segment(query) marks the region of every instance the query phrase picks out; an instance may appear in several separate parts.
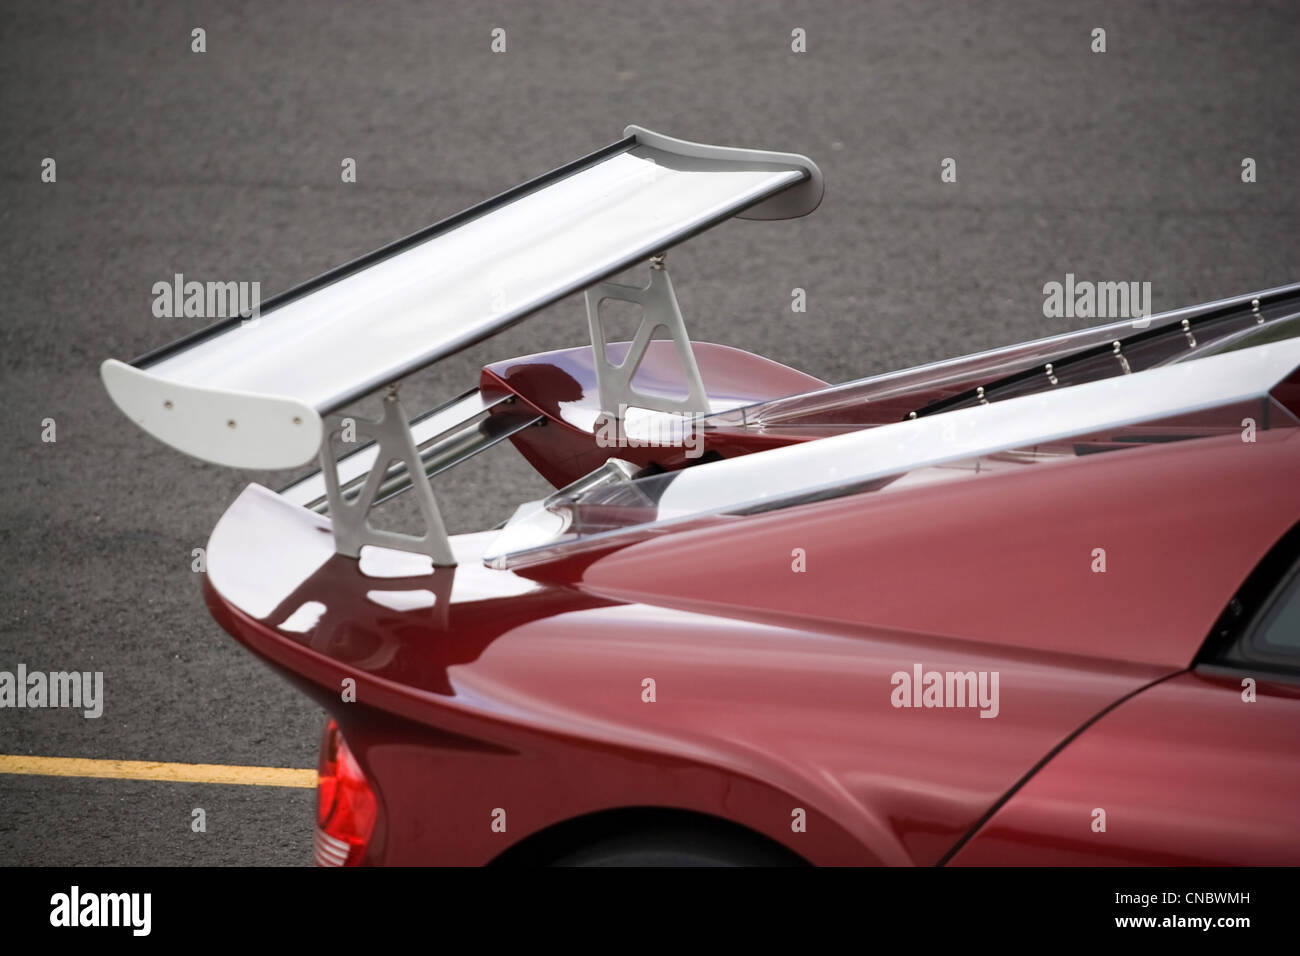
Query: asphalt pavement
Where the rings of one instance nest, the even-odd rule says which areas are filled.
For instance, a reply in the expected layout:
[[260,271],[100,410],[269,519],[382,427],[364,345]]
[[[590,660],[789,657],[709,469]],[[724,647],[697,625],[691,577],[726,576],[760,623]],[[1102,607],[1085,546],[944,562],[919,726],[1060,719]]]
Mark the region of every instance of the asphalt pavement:
[[[179,273],[196,280],[259,281],[265,297],[615,140],[633,123],[689,140],[807,153],[825,172],[826,198],[814,215],[794,222],[732,221],[675,249],[669,263],[692,337],[746,348],[834,382],[1084,326],[1088,320],[1045,318],[1043,284],[1066,279],[1150,282],[1156,311],[1300,280],[1300,6],[1293,2],[696,2],[72,3],[7,1],[0,9],[0,377],[4,419],[15,441],[0,461],[0,669],[104,671],[104,715],[94,720],[68,710],[0,710],[0,755],[312,768],[323,714],[228,638],[206,615],[190,556],[243,485],[265,477],[199,464],[147,437],[111,406],[96,372],[105,357],[128,359],[190,331],[203,320],[154,317],[152,286]],[[0,864],[302,864],[310,861],[313,792],[303,789],[0,774]],[[412,408],[471,387],[482,363],[586,341],[581,299],[575,297],[415,378],[404,395]],[[505,446],[439,478],[438,491],[453,531],[490,528],[545,485]],[[793,289],[806,290],[807,312],[791,312]],[[206,809],[207,832],[191,831],[193,809]],[[944,159],[955,160],[956,182],[941,181]],[[505,30],[505,52],[492,52],[493,29]],[[355,160],[356,182],[343,182],[343,160]],[[1254,160],[1256,182],[1242,182],[1244,159]]]

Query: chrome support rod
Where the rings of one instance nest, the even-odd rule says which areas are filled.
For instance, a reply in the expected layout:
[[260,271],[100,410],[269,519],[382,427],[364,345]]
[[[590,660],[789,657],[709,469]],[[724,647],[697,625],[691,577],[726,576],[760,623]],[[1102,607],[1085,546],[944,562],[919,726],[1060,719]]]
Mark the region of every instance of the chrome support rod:
[[[513,395],[485,397],[476,389],[411,420],[410,429],[425,475],[429,478],[542,420],[542,416],[523,411],[491,411],[513,402]],[[341,495],[347,503],[357,498],[375,464],[379,449],[376,443],[368,441],[337,461]],[[324,473],[318,469],[281,490],[282,496],[298,505],[321,514],[330,513]],[[413,483],[404,462],[398,461],[386,470],[372,504],[379,504],[409,489]]]

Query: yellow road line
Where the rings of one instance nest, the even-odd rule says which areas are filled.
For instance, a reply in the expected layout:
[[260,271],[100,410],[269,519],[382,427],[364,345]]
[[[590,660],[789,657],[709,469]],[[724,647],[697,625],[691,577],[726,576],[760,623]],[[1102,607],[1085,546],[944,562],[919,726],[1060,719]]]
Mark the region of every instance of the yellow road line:
[[317,770],[287,768],[75,758],[41,757],[0,754],[0,774],[57,776],[143,780],[185,783],[202,783],[302,788],[314,788],[317,784]]

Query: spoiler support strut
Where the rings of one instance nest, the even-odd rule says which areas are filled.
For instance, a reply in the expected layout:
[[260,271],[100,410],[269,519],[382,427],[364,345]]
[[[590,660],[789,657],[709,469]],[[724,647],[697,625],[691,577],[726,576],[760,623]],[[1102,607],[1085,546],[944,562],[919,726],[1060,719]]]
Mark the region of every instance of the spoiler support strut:
[[[435,566],[454,567],[456,563],[441,515],[417,448],[394,384],[384,396],[381,417],[377,420],[354,418],[357,434],[373,440],[377,448],[377,455],[364,485],[352,501],[346,501],[341,489],[333,446],[334,439],[345,427],[344,419],[330,415],[320,454],[337,553],[358,559],[362,547],[368,545],[427,554]],[[369,515],[389,466],[393,462],[404,463],[425,527],[425,533],[419,536],[376,528],[369,522]]]
[[[602,413],[620,420],[629,406],[667,412],[707,414],[711,409],[671,281],[664,265],[665,253],[652,257],[649,283],[643,287],[604,282],[585,291],[585,301],[593,351],[593,359]],[[632,382],[653,336],[659,328],[665,329],[671,337],[684,373],[688,391],[682,399],[645,394],[634,388]],[[601,303],[610,299],[641,305],[642,317],[623,362],[617,365],[609,361],[605,332],[600,314]]]

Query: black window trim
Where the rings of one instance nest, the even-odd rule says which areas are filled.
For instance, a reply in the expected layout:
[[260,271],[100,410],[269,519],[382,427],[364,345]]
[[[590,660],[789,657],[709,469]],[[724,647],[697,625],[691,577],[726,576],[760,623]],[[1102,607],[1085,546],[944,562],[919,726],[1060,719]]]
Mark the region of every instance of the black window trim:
[[1296,523],[1269,551],[1247,578],[1220,615],[1192,665],[1200,671],[1212,674],[1257,676],[1270,680],[1300,683],[1300,654],[1262,652],[1254,642],[1258,634],[1272,619],[1284,599],[1291,597],[1300,585],[1300,523]]

